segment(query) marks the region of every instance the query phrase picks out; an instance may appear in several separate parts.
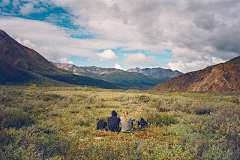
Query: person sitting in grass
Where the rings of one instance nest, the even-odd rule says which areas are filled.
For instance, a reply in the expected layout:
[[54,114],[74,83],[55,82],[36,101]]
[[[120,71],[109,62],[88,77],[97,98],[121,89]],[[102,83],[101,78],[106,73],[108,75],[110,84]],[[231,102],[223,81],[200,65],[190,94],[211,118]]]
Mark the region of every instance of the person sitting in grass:
[[120,117],[119,119],[117,116],[116,110],[115,112],[113,109],[112,114],[112,116],[108,118],[108,129],[111,131],[118,132],[119,130]]
[[128,111],[123,111],[123,113],[121,117],[120,116],[121,122],[121,131],[124,132],[130,132],[134,130],[133,127],[133,121],[134,121],[138,122],[139,128],[141,128],[141,126],[139,122],[138,119],[132,117],[128,115]]

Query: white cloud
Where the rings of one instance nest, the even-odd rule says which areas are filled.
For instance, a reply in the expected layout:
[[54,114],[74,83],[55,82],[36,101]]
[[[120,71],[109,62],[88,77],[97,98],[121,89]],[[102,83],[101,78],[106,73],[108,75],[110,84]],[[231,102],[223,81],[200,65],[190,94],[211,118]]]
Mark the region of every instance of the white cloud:
[[23,42],[21,38],[16,38],[15,40],[19,43],[23,45]]
[[20,39],[22,38],[16,38],[16,41],[19,43],[32,49],[37,49],[36,45],[31,42],[31,41],[26,39],[22,40]]
[[69,62],[67,58],[60,58],[60,63],[66,63],[70,64],[70,60]]
[[14,9],[17,8],[20,4],[19,0],[13,0],[12,4],[14,7]]
[[10,4],[10,0],[2,0],[2,2],[0,4],[1,7],[5,6]]
[[220,58],[212,57],[212,64],[217,64],[226,62],[226,61]]
[[115,63],[115,64],[114,68],[116,69],[125,70],[117,63]]
[[163,66],[163,68],[168,69],[170,69],[174,71],[177,70],[184,73],[188,72],[189,70],[183,62],[179,60],[175,60],[171,62],[170,62],[166,65]]
[[100,59],[102,61],[115,61],[119,58],[118,57],[111,49],[107,49],[109,50],[106,50],[101,53],[96,53],[96,54]]
[[38,13],[45,12],[46,10],[45,6],[46,8],[46,6],[43,5],[43,6],[40,5],[38,1],[28,1],[28,3],[23,3],[23,5],[20,5],[19,1],[18,0],[14,0],[12,3],[12,6],[13,4],[14,8],[18,8],[16,7],[19,6],[19,13],[23,15],[28,15],[32,13]]
[[18,7],[20,8],[20,12],[21,14],[25,14],[26,15],[34,12],[34,5],[31,3],[28,3],[24,4],[25,5]]
[[204,60],[194,61],[185,63],[179,60],[173,60],[168,63],[168,64],[163,66],[163,68],[175,70],[177,70],[184,73],[205,68],[205,67],[217,64],[227,62],[224,60],[219,58],[213,57],[211,58],[207,58]]
[[159,66],[158,62],[152,57],[151,56],[147,57],[145,54],[141,53],[135,53],[137,54],[130,53],[132,54],[124,54],[125,59],[124,62],[129,66],[153,66],[151,67],[155,66]]
[[212,62],[211,61],[207,59],[208,60],[203,61],[205,60],[197,61],[196,60],[185,64],[187,65],[186,66],[190,67],[189,68],[189,70],[196,70],[206,68],[204,67],[212,65]]

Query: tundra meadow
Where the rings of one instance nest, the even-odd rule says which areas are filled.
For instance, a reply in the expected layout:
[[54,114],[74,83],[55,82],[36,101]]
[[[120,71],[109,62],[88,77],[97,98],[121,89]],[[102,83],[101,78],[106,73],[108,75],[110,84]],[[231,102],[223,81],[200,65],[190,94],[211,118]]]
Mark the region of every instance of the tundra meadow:
[[[110,90],[85,86],[79,87],[37,87],[35,84],[30,86],[0,86],[0,159],[32,159],[36,160],[45,159],[53,160],[68,159],[182,159],[240,159],[240,110],[239,106],[240,98],[240,94],[236,93],[220,93],[198,92],[187,93],[177,92],[168,92],[145,90],[146,91],[134,90]],[[127,110],[131,116],[139,119],[143,118],[148,122],[148,126],[140,131],[136,130],[131,133],[119,133],[108,131],[96,130],[96,124],[101,119],[105,121],[110,117],[112,109],[116,111],[120,118],[123,110]],[[137,128],[137,123],[134,123],[134,127]]]

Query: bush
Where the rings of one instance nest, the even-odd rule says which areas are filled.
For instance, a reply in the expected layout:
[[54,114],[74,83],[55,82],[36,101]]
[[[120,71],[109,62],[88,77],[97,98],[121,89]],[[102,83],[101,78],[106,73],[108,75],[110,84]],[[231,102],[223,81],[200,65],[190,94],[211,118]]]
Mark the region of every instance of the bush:
[[56,156],[58,155],[65,156],[67,153],[71,145],[71,142],[66,139],[63,138],[55,135],[43,134],[45,135],[41,137],[35,141],[35,147],[38,151],[38,152],[43,154],[44,159],[48,159],[46,158]]
[[228,99],[228,102],[230,102],[238,104],[240,103],[240,98],[236,97],[232,97]]
[[1,108],[0,118],[1,130],[5,128],[20,128],[25,125],[33,124],[34,123],[34,119],[27,113],[22,111],[22,110],[15,108],[9,108],[4,110],[2,109]]
[[156,114],[149,115],[148,119],[147,117],[147,122],[150,124],[155,124],[163,126],[169,126],[171,124],[176,124],[177,122],[177,120],[174,116],[170,115],[155,113]]
[[214,110],[209,107],[205,107],[201,106],[202,107],[197,107],[193,109],[192,113],[199,115],[205,114],[209,114]]
[[239,109],[226,108],[224,109],[219,111],[212,115],[206,123],[206,124],[208,128],[208,132],[213,133],[220,134],[221,138],[222,136],[221,142],[224,146],[224,150],[232,149],[233,151],[234,157],[238,157],[239,160],[240,156],[240,113]]
[[145,95],[141,95],[137,98],[144,103],[148,103],[150,100],[151,99],[147,96]]
[[162,105],[161,101],[159,101],[153,104],[152,105],[153,108],[155,108],[160,112],[166,112],[170,111],[170,108],[168,108]]
[[[209,138],[210,142],[210,144],[208,140],[204,140],[203,143],[206,143],[199,148],[201,144],[197,141],[193,143],[193,139],[191,139],[192,145],[197,145],[198,147],[198,151],[200,151],[199,157],[200,156],[201,157],[203,153],[208,155],[209,156],[210,156],[207,152],[213,151],[216,146],[219,148],[220,153],[217,154],[227,155],[229,160],[230,159],[239,159],[240,157],[240,112],[238,108],[231,108],[225,107],[215,112],[210,114],[211,115],[206,117],[200,116],[198,116],[189,120],[186,124],[191,128],[191,132],[202,137]],[[202,147],[202,151],[199,150]],[[216,154],[216,151],[214,151],[214,154]]]
[[55,100],[58,99],[62,100],[64,97],[61,96],[56,94],[43,94],[39,96],[39,99],[41,99],[45,101]]

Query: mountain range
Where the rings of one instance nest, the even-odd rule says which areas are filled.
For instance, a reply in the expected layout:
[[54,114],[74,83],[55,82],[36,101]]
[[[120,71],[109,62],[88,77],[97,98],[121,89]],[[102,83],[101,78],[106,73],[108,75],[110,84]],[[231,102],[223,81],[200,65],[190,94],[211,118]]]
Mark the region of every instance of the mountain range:
[[58,64],[50,62],[38,53],[31,49],[22,45],[9,36],[8,34],[1,30],[0,31],[0,85],[26,85],[35,84],[38,86],[70,86],[81,85],[94,86],[111,89],[148,89],[153,86],[152,90],[163,91],[192,92],[204,91],[213,92],[240,92],[240,56],[228,61],[225,63],[209,66],[204,69],[183,74],[177,71],[167,70],[160,68],[144,69],[136,68],[125,71],[112,68],[90,67],[80,67],[70,64]]
[[177,71],[173,71],[169,69],[156,68],[150,69],[142,69],[138,68],[134,69],[130,69],[126,71],[118,69],[112,68],[104,68],[92,66],[88,67],[79,67],[72,64],[60,63],[54,63],[52,62],[54,65],[60,68],[73,72],[73,73],[99,79],[105,80],[109,82],[116,83],[132,84],[147,85],[148,87],[152,87],[157,84],[160,83],[164,82],[164,81],[182,74],[182,73]]
[[149,68],[141,69],[137,67],[135,68],[126,70],[128,71],[126,72],[134,72],[141,73],[147,76],[149,76],[160,79],[167,80],[178,76],[184,73],[177,71],[173,71],[170,69],[164,69],[159,67],[157,68]]
[[218,64],[217,65],[209,66],[204,69],[192,72],[187,73],[171,79],[159,84],[158,84],[152,88],[152,90],[165,91],[191,92],[195,91],[222,92],[240,92],[240,56],[224,63]]
[[[22,45],[9,36],[8,34],[1,30],[0,31],[0,70],[1,74],[0,79],[0,85],[26,85],[35,84],[39,86],[65,86],[82,85],[95,86],[103,88],[116,89],[148,89],[159,83],[163,82],[166,79],[159,79],[147,76],[143,74],[139,73],[132,73],[112,68],[88,67],[79,67],[69,64],[59,64],[50,62],[34,50]],[[58,67],[54,66],[57,65]]]
[[39,86],[63,86],[84,85],[95,86],[105,88],[120,88],[118,85],[101,80],[88,77],[84,76],[76,75],[69,71],[61,69],[57,67],[47,60],[37,52],[31,49],[20,44],[12,38],[6,33],[0,29],[0,74],[1,72],[0,81],[0,85],[26,85],[35,84]]

